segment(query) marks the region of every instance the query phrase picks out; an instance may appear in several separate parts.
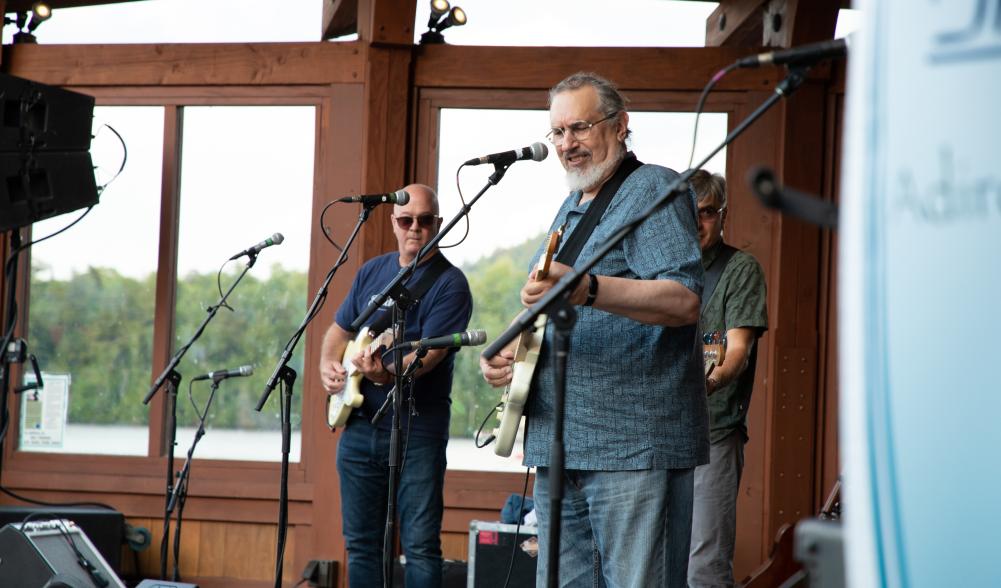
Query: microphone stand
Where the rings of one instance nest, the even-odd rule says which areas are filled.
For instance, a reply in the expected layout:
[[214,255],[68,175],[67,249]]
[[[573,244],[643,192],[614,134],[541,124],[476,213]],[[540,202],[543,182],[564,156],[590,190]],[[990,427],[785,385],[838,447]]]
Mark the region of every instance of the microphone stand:
[[554,320],[556,347],[563,347],[554,351],[554,437],[552,441],[550,471],[551,505],[551,521],[548,540],[547,587],[557,587],[559,564],[559,552],[562,511],[563,445],[563,415],[565,384],[565,362],[569,344],[567,324],[572,331],[576,312],[566,303],[569,293],[579,280],[600,260],[650,215],[677,195],[689,192],[688,179],[717,153],[734,140],[776,103],[796,90],[804,81],[808,67],[790,68],[788,76],[778,84],[773,94],[731,131],[719,145],[694,167],[680,174],[664,194],[655,199],[649,207],[627,221],[597,249],[593,256],[572,268],[531,307],[523,311],[502,334],[481,353],[482,357],[489,359],[495,356],[524,330],[531,327],[539,314],[546,313]]
[[204,412],[200,415],[199,424],[191,445],[187,453],[186,460],[178,476],[177,482],[174,488],[174,493],[169,497],[168,512],[172,510],[176,504],[177,509],[176,526],[173,547],[174,556],[172,581],[176,582],[180,581],[179,569],[180,543],[183,512],[187,497],[188,483],[190,479],[190,470],[193,458],[193,454],[197,445],[205,433],[205,425],[212,402],[221,380],[213,379],[208,399],[205,406]]
[[[378,294],[372,298],[369,304],[351,324],[351,331],[358,331],[378,308],[390,297],[394,299],[393,321],[394,343],[405,340],[406,311],[415,301],[403,285],[414,273],[419,263],[463,217],[467,216],[472,207],[487,190],[498,183],[505,174],[511,163],[495,163],[493,172],[482,189],[418,252],[410,264],[402,268],[395,278]],[[403,374],[398,366],[395,386],[396,394],[393,398],[394,413],[391,424],[387,510],[383,555],[383,583],[387,588],[393,585],[393,561],[395,538],[396,489],[399,481],[400,427],[399,420],[402,404]],[[394,351],[395,366],[403,365],[403,348],[397,347]]]
[[291,443],[291,405],[293,386],[298,373],[288,365],[297,345],[311,321],[315,318],[326,299],[329,286],[337,271],[347,260],[347,253],[373,209],[381,203],[376,202],[363,204],[362,210],[348,239],[337,260],[324,279],[302,321],[287,343],[272,374],[266,383],[262,394],[255,408],[260,413],[279,380],[283,383],[280,403],[282,442],[282,450],[276,556],[274,588],[281,588],[283,567],[283,559],[287,530],[289,456]]
[[143,400],[143,404],[148,404],[159,389],[167,382],[167,404],[165,408],[168,419],[166,423],[167,435],[167,459],[166,492],[164,516],[164,527],[161,543],[160,579],[166,580],[166,574],[170,520],[174,506],[173,502],[174,488],[173,480],[174,474],[173,468],[176,439],[176,403],[177,389],[181,380],[181,374],[176,371],[176,367],[189,349],[202,334],[208,324],[215,316],[239,283],[257,261],[257,253],[248,253],[249,259],[244,269],[226,292],[215,305],[209,307],[206,316],[189,340],[174,353],[164,370],[156,379]]

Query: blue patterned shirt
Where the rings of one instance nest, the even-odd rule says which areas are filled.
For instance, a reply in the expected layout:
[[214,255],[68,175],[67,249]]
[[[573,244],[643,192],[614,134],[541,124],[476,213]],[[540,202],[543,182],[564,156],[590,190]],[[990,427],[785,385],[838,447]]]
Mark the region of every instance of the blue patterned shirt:
[[[628,470],[688,468],[708,462],[708,413],[697,324],[678,328],[648,325],[591,307],[577,306],[578,319],[571,336],[567,373],[565,412],[565,466],[569,469],[598,470]],[[675,197],[644,221],[591,269],[592,274],[649,280],[674,280],[699,295],[702,289],[703,273],[697,231],[695,195]],[[632,173],[618,190],[578,258],[578,263],[590,258],[624,222],[648,207],[654,198],[667,192],[678,173],[660,166],[644,165]],[[553,329],[550,323],[530,396],[524,464],[531,466],[549,466],[553,422],[553,374],[551,352]],[[565,236],[571,233],[592,201],[579,206],[580,192],[572,192],[564,202],[550,230],[567,223]]]

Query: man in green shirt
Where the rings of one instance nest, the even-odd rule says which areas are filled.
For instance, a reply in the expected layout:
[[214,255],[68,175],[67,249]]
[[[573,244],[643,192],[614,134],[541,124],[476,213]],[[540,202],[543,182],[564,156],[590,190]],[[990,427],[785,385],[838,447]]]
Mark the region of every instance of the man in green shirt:
[[725,181],[722,176],[699,170],[690,181],[698,200],[699,235],[705,279],[700,322],[700,330],[711,339],[719,339],[725,342],[724,358],[706,376],[710,421],[710,463],[695,469],[693,526],[688,577],[689,588],[728,587],[734,584],[732,564],[736,530],[736,502],[743,465],[743,447],[747,440],[746,416],[754,381],[755,341],[767,329],[766,290],[763,270],[755,258],[724,243],[722,233],[727,211]]

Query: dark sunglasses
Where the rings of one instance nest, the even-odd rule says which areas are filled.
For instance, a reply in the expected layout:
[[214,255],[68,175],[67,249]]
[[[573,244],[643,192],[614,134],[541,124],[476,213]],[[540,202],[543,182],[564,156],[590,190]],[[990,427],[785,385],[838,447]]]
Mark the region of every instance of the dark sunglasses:
[[[430,214],[422,214],[416,218],[418,226],[421,228],[428,228],[432,227],[437,219],[436,215]],[[413,224],[415,217],[403,215],[399,216],[394,216],[395,221],[400,228],[406,230],[410,228]]]

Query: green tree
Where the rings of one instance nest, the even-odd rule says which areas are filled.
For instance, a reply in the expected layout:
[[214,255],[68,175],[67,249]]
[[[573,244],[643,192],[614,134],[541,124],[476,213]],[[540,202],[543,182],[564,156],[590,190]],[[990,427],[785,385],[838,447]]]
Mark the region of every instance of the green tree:
[[[519,293],[528,275],[530,261],[542,242],[545,234],[541,234],[513,247],[497,250],[490,255],[475,262],[461,266],[470,284],[474,302],[474,310],[470,324],[473,328],[486,330],[489,341],[499,335],[522,309]],[[479,367],[479,348],[462,349],[456,358],[452,392],[452,415],[450,435],[460,437],[472,437],[482,421],[499,401],[501,391],[492,388],[483,381]],[[485,428],[488,433],[496,423],[490,419]]]

